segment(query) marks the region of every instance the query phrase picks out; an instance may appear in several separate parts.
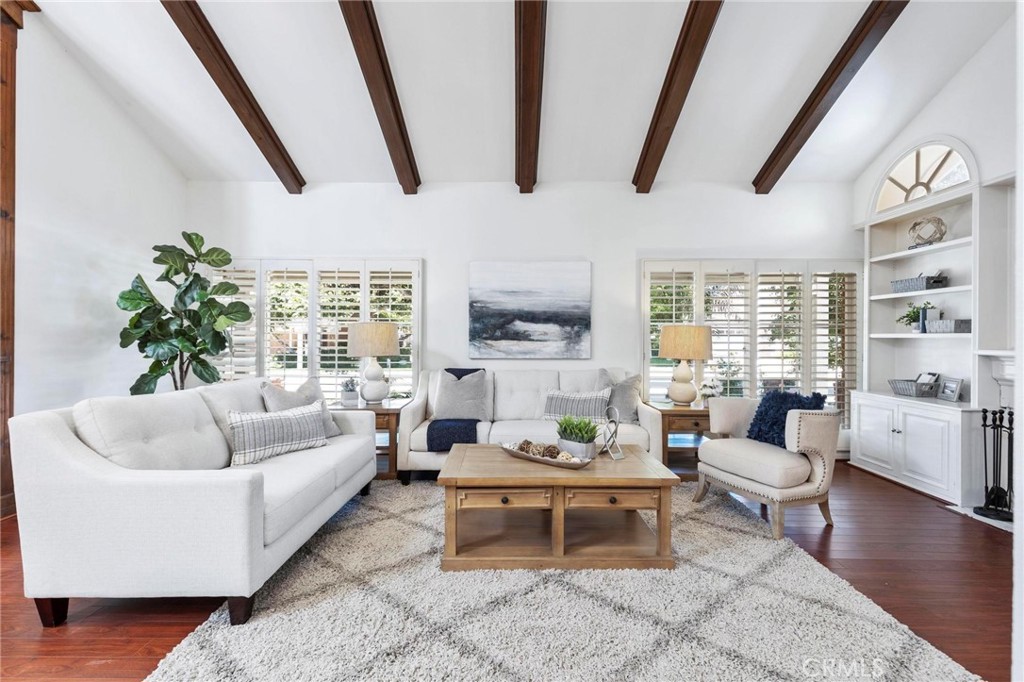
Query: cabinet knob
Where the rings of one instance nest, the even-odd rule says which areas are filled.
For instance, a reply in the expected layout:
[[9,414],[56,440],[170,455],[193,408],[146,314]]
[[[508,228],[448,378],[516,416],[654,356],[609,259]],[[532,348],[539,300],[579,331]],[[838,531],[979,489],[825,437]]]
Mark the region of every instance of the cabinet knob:
[[897,432],[895,428],[892,428],[890,429],[891,433],[895,433]]
[[609,503],[611,504],[615,504],[617,503],[617,499],[615,496],[611,496],[609,499]]
[[510,499],[506,496],[503,496],[501,499],[501,503],[504,504],[508,504],[509,500]]
[[902,434],[903,433],[902,430],[898,430],[898,428],[895,432],[898,434]]

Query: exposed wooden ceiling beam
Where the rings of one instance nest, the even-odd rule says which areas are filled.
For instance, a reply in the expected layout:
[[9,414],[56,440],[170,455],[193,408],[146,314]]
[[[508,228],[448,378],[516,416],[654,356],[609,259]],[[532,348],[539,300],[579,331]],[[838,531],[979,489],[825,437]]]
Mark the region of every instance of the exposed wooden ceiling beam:
[[400,184],[405,194],[415,194],[421,182],[397,92],[372,2],[368,0],[338,0],[340,5],[388,150]]
[[515,0],[515,117],[516,122],[515,179],[522,193],[532,193],[537,177],[545,44],[547,0]]
[[765,194],[771,191],[842,93],[907,5],[909,0],[873,0],[870,5],[811,93],[753,181],[756,194]]
[[19,29],[24,27],[23,12],[39,12],[41,8],[32,0],[0,0],[0,12],[11,20],[14,24]]
[[161,0],[164,7],[234,111],[289,193],[300,194],[305,183],[304,179],[249,88],[207,19],[195,0]]
[[721,8],[722,0],[690,0],[687,10],[645,141],[632,181],[638,193],[649,193],[695,77]]

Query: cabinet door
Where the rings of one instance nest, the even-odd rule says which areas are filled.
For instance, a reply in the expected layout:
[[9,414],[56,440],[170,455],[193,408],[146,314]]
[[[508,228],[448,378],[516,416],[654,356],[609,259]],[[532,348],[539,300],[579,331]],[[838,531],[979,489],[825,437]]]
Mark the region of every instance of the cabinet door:
[[918,484],[929,491],[941,495],[947,495],[952,490],[951,441],[953,426],[951,417],[944,411],[938,411],[906,405],[902,405],[900,411],[898,426],[902,455],[902,474],[911,485]]
[[852,424],[853,444],[851,455],[855,462],[866,464],[886,472],[895,472],[893,439],[896,419],[896,406],[886,403],[855,399],[853,406]]

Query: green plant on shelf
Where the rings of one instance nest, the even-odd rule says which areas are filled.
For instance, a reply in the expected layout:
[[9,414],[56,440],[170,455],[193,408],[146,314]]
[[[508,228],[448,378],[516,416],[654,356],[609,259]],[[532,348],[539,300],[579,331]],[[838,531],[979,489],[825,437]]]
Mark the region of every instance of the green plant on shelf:
[[902,315],[896,319],[896,322],[908,326],[912,326],[920,323],[921,314],[921,310],[926,309],[935,309],[936,307],[928,301],[919,306],[912,302],[907,303],[908,310]]
[[569,415],[561,417],[557,423],[558,428],[557,430],[559,438],[573,442],[585,444],[595,442],[597,435],[597,425],[590,419],[586,417],[576,417]]

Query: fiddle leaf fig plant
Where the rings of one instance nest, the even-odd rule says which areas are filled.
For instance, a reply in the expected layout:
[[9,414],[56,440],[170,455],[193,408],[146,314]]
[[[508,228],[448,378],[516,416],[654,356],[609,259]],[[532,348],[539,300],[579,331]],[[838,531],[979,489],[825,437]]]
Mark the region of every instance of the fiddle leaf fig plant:
[[132,395],[153,393],[162,377],[170,374],[175,390],[184,389],[186,377],[191,373],[207,384],[220,380],[219,372],[208,360],[223,352],[229,344],[228,330],[233,325],[251,320],[252,313],[248,305],[240,301],[220,302],[216,296],[232,296],[238,293],[238,286],[227,281],[213,284],[197,270],[199,264],[221,269],[231,263],[231,254],[218,246],[204,250],[205,240],[199,233],[181,232],[188,250],[174,245],[156,245],[153,263],[163,266],[163,271],[155,280],[174,286],[174,294],[168,306],[160,300],[140,274],[136,275],[129,288],[118,295],[117,307],[133,314],[120,334],[120,345],[123,349],[137,343],[138,350],[151,361],[148,370],[138,377],[130,389]]

